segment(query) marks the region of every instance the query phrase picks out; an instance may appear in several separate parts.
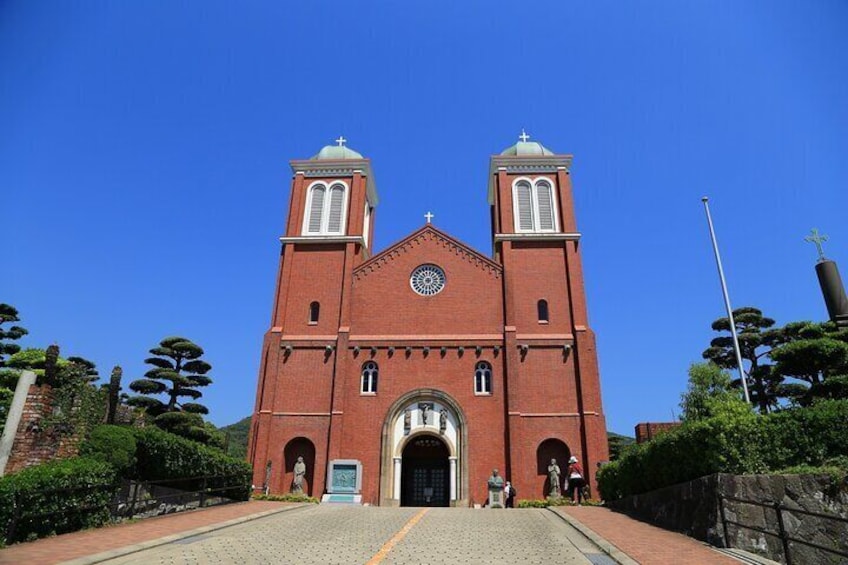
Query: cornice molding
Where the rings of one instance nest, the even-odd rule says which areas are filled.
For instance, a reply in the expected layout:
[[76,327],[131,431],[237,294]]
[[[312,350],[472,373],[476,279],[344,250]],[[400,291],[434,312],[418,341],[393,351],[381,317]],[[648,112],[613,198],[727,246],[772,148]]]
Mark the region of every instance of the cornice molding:
[[288,243],[305,244],[323,244],[346,243],[358,243],[364,247],[365,243],[364,238],[358,235],[350,236],[341,236],[335,235],[331,236],[312,235],[308,236],[283,236],[279,238],[280,242],[284,244]]
[[580,232],[574,232],[570,233],[502,233],[493,235],[496,242],[505,241],[579,241],[582,235]]
[[369,159],[315,160],[295,160],[289,161],[294,175],[300,174],[308,178],[328,178],[351,177],[357,172],[366,178],[366,187],[367,199],[372,206],[377,206],[379,202],[376,184]]
[[542,173],[555,173],[563,168],[567,173],[572,165],[573,155],[524,156],[508,156],[496,155],[491,157],[488,186],[488,201],[490,205],[494,203],[494,196],[495,176],[499,170],[504,170],[508,173],[513,174]]

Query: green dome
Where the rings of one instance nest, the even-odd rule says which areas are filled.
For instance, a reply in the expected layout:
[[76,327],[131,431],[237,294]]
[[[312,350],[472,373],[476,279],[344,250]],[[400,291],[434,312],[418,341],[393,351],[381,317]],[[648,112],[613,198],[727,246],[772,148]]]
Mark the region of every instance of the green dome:
[[554,153],[537,142],[531,141],[519,141],[519,142],[501,152],[501,155],[506,156],[545,156],[554,155]]
[[311,158],[314,160],[333,160],[356,159],[363,159],[363,156],[359,153],[345,146],[333,145],[327,145],[320,150],[318,154]]

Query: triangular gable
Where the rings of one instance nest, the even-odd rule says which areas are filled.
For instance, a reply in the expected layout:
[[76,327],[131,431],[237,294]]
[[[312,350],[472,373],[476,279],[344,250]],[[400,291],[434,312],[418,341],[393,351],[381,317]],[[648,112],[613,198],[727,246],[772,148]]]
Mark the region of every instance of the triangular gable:
[[420,229],[371,258],[353,271],[354,280],[360,280],[377,271],[394,258],[414,247],[426,241],[433,241],[441,245],[446,249],[496,278],[500,278],[502,274],[502,267],[493,261],[466,245],[432,226],[432,224],[427,224]]

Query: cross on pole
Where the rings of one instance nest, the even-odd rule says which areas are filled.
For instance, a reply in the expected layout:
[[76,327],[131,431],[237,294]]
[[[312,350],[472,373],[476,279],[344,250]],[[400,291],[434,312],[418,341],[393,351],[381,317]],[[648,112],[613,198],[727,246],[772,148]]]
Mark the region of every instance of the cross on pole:
[[340,136],[339,138],[335,140],[339,147],[343,147],[344,145],[347,141],[343,136]]
[[828,240],[828,236],[822,234],[820,235],[817,228],[813,228],[811,231],[812,235],[804,238],[805,242],[810,242],[815,244],[819,255],[819,262],[826,260],[823,251],[822,243]]
[[522,132],[519,138],[521,141],[526,143],[527,141],[530,137],[528,134],[527,135],[525,131],[522,127]]
[[426,219],[428,224],[430,224],[432,219],[434,216],[435,215],[428,211],[424,216]]

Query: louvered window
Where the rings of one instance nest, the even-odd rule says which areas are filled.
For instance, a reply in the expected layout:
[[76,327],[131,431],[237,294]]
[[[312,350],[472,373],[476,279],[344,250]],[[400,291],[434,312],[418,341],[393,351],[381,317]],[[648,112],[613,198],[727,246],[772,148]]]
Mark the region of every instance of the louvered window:
[[332,185],[329,190],[325,184],[315,183],[309,190],[307,206],[307,216],[304,222],[304,235],[331,235],[342,234],[344,230],[346,205],[346,186],[340,183]]
[[551,186],[546,182],[540,181],[536,183],[536,195],[538,206],[538,227],[539,231],[554,231],[554,226],[553,207]]
[[340,186],[333,186],[330,191],[330,200],[329,217],[327,229],[327,233],[341,233],[344,199],[344,188]]
[[308,225],[308,233],[313,234],[321,233],[322,221],[324,205],[324,201],[326,190],[323,185],[317,185],[311,189],[310,196],[310,203]]
[[519,224],[519,231],[533,231],[533,217],[531,189],[529,183],[523,182],[516,185],[516,200]]
[[521,179],[515,182],[513,195],[515,230],[519,232],[529,233],[552,232],[558,231],[556,208],[553,189],[551,183],[544,179],[538,179],[532,182],[528,179]]

